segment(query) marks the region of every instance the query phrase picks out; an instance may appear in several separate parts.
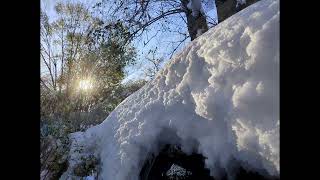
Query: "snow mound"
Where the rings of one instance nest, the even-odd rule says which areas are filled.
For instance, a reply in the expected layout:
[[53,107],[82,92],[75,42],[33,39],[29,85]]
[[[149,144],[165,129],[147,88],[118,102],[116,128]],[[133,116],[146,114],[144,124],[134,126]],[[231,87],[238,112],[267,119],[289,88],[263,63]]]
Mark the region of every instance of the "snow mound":
[[[265,170],[271,175],[279,176],[279,14],[279,0],[263,0],[238,13],[221,23],[190,43],[181,53],[175,56],[157,76],[156,78],[124,101],[110,114],[102,124],[91,128],[84,132],[80,132],[72,134],[73,142],[70,157],[70,168],[77,163],[79,156],[88,153],[94,153],[100,160],[102,165],[99,179],[110,180],[137,180],[141,169],[145,161],[151,153],[157,153],[162,144],[179,144],[185,153],[197,152],[207,158],[205,163],[212,176],[219,176],[217,165],[228,170],[230,159],[238,159],[246,168],[253,168],[258,171]],[[75,150],[80,146],[83,150],[81,153]]]

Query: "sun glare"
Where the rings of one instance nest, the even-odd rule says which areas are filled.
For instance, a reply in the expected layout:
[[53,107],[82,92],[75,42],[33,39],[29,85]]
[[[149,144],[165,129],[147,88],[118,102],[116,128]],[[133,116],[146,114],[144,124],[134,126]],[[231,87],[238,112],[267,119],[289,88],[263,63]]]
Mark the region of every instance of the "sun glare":
[[79,83],[79,89],[83,91],[87,91],[93,88],[93,85],[91,80],[89,79],[83,79],[85,80],[80,80]]

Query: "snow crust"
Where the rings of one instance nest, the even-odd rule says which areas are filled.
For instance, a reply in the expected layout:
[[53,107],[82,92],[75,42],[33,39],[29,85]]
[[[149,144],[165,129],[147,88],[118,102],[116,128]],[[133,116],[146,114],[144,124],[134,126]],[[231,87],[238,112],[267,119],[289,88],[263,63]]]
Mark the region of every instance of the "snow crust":
[[[143,164],[150,154],[158,152],[160,146],[166,143],[179,144],[185,153],[197,152],[206,157],[205,166],[210,169],[211,176],[219,177],[219,166],[228,171],[230,160],[235,159],[241,161],[246,168],[252,168],[258,171],[264,170],[273,175],[279,175],[279,47],[279,0],[262,0],[229,18],[193,41],[179,54],[170,61],[163,70],[158,73],[155,79],[122,102],[106,119],[102,124],[93,127],[84,132],[79,132],[72,134],[73,141],[70,156],[70,168],[79,161],[79,157],[93,152],[100,160],[102,164],[99,179],[110,180],[137,180]],[[78,146],[84,149],[81,153],[77,151]]]

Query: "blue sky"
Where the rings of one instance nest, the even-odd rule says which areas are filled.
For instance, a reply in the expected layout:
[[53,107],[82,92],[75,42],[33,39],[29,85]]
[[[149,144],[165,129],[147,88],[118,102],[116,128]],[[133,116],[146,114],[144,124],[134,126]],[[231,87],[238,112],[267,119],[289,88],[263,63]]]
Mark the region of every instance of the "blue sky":
[[[150,49],[158,48],[158,53],[157,57],[163,57],[166,63],[170,57],[170,52],[175,48],[178,43],[174,45],[169,41],[176,41],[182,38],[181,36],[173,35],[169,33],[164,33],[152,40],[145,46],[143,43],[142,39],[148,35],[144,35],[141,39],[134,40],[133,44],[137,49],[138,53],[138,57],[136,65],[132,66],[126,68],[127,75],[124,81],[125,82],[129,80],[141,79],[144,75],[144,69],[150,65],[145,60],[146,55]],[[50,21],[55,20],[56,16],[54,9],[55,4],[58,2],[80,2],[90,7],[91,7],[100,0],[41,0],[41,6],[42,10],[46,12],[49,17]],[[204,9],[207,16],[211,18],[216,18],[216,11],[214,5],[210,4],[209,8]],[[181,19],[178,17],[174,18],[174,22],[180,24],[182,28],[186,30],[186,26]],[[180,45],[180,46],[175,52],[175,54],[179,52],[190,40],[190,38]],[[151,29],[150,34],[149,32],[149,37],[156,33],[156,32]]]

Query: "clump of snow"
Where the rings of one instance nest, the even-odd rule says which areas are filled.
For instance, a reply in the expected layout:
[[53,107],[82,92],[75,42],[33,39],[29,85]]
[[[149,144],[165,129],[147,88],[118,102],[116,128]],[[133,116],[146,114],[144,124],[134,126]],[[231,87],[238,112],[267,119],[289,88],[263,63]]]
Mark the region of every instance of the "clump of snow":
[[175,179],[175,177],[186,177],[193,174],[191,173],[193,172],[188,171],[184,168],[175,164],[172,164],[172,165],[168,171],[166,172],[166,176],[167,176],[171,179]]
[[[73,133],[73,142],[70,154],[70,170],[82,154],[93,153],[100,159],[102,168],[98,178],[106,180],[137,180],[144,161],[148,158],[148,154],[157,153],[161,144],[170,143],[181,145],[181,149],[186,153],[196,152],[206,157],[205,164],[213,176],[219,176],[217,165],[228,170],[228,164],[233,157],[243,163],[246,168],[253,168],[257,171],[265,170],[272,175],[279,175],[279,14],[279,0],[262,0],[226,20],[202,35],[189,44],[180,54],[176,55],[158,75],[141,89],[122,102],[107,118],[102,124],[93,127],[84,132]],[[80,145],[83,149],[81,153],[76,152]],[[172,138],[169,132],[173,132],[177,138]]]

